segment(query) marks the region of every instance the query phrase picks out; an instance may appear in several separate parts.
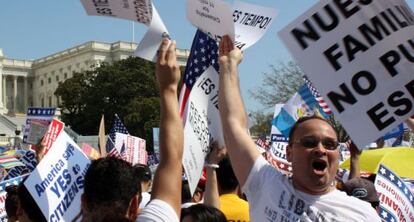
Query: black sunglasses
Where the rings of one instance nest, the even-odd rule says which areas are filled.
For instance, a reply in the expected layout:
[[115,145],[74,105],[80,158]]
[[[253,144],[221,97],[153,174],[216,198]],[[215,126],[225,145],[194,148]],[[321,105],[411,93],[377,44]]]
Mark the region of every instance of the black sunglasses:
[[338,141],[332,139],[326,138],[321,139],[314,137],[305,137],[294,141],[294,143],[297,143],[306,148],[312,148],[317,147],[319,143],[323,143],[321,144],[328,150],[335,150],[337,149],[339,145]]

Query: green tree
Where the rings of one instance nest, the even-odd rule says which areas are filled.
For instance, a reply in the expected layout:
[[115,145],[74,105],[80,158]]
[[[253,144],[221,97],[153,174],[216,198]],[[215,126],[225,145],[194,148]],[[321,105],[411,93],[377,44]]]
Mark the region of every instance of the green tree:
[[62,100],[61,104],[63,121],[79,134],[84,135],[96,135],[98,131],[101,114],[105,114],[105,127],[108,131],[112,124],[113,119],[115,112],[122,119],[130,134],[136,136],[143,138],[147,141],[147,149],[152,150],[152,127],[158,127],[159,121],[159,95],[155,78],[153,63],[144,60],[139,58],[130,57],[128,59],[117,61],[112,64],[104,63],[99,67],[90,71],[86,71],[79,73],[74,73],[73,77],[60,84],[54,95],[60,96]]

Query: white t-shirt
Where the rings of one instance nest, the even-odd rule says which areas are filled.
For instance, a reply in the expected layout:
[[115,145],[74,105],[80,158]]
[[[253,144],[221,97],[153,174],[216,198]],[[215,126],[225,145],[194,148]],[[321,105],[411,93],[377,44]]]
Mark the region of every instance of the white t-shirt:
[[259,157],[255,162],[244,185],[243,190],[247,197],[250,208],[250,217],[252,222],[257,221],[261,222],[270,221],[366,221],[381,221],[379,216],[369,203],[365,202],[353,197],[347,196],[346,193],[336,190],[324,195],[311,195],[294,189],[291,180],[269,164],[263,157]]
[[153,199],[145,206],[138,217],[136,221],[137,222],[179,222],[179,219],[176,213],[172,207],[167,203],[166,202],[159,199]]
[[141,193],[142,199],[139,205],[139,209],[140,207],[141,209],[145,207],[150,200],[151,196],[148,192],[143,192]]

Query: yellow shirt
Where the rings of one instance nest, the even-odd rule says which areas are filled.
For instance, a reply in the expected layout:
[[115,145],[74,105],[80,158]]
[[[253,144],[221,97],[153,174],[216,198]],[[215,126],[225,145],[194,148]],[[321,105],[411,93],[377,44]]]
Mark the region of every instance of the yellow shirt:
[[249,209],[248,202],[238,197],[237,195],[233,194],[225,194],[220,196],[220,209],[225,215],[227,219],[227,221],[232,222],[248,222],[250,221],[249,214]]

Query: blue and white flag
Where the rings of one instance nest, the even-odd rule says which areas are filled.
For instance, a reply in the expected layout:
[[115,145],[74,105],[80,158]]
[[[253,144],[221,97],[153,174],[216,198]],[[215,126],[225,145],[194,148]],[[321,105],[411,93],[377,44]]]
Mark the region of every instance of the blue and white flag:
[[276,127],[285,137],[289,136],[290,129],[292,128],[295,123],[300,117],[312,115],[316,112],[320,114],[325,118],[330,117],[320,106],[318,101],[316,100],[314,95],[306,83],[300,87],[297,93],[294,94],[282,108],[279,114],[272,121],[272,125]]
[[375,182],[375,186],[380,202],[380,210],[379,214],[382,219],[382,221],[391,222],[414,221],[414,197],[406,183],[393,172],[385,166],[381,164],[378,170]]

